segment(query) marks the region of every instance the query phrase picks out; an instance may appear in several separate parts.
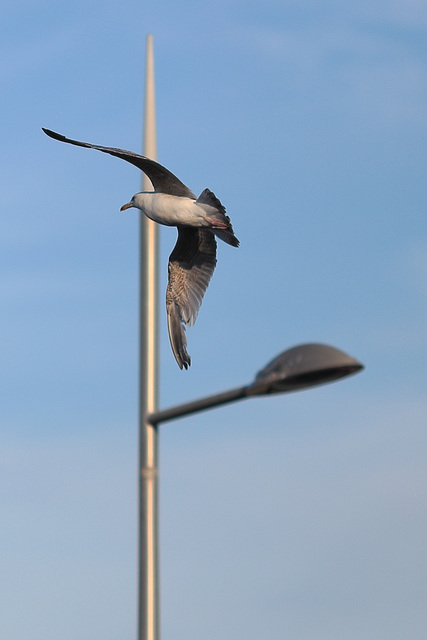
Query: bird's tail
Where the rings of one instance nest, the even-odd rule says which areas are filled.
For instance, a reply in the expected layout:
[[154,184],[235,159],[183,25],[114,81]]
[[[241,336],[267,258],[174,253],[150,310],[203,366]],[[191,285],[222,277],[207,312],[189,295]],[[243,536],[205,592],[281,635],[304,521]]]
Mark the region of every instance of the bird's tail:
[[206,188],[197,199],[197,203],[206,204],[216,209],[218,216],[218,222],[222,224],[224,228],[212,228],[213,233],[219,238],[230,245],[237,247],[239,246],[239,241],[234,234],[234,231],[230,219],[226,214],[226,209],[212,191]]
[[216,236],[228,244],[232,246],[237,247],[240,245],[239,241],[235,235],[233,229],[227,230],[212,229],[212,230]]

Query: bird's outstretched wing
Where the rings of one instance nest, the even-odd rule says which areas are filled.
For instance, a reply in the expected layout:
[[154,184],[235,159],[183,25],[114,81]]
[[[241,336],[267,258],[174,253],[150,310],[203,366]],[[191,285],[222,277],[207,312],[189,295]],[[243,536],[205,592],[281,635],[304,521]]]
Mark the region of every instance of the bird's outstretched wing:
[[208,286],[216,265],[216,240],[212,231],[208,229],[185,227],[178,227],[178,238],[175,246],[169,258],[168,272],[169,276],[166,294],[166,304],[169,336],[172,350],[179,367],[187,369],[191,362],[190,357],[186,349],[187,342],[184,325],[191,326],[195,321],[205,292]]
[[184,184],[172,173],[160,164],[146,157],[133,152],[121,149],[96,145],[71,139],[45,128],[41,129],[50,137],[56,140],[85,148],[95,149],[100,151],[122,159],[134,165],[146,174],[151,181],[155,190],[164,193],[174,195],[194,198],[196,197],[188,187]]

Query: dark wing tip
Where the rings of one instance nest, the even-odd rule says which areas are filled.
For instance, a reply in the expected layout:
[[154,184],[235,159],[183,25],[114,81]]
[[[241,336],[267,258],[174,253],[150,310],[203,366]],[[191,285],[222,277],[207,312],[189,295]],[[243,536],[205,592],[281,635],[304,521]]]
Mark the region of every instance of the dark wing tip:
[[188,358],[188,362],[187,360],[183,361],[182,361],[181,365],[179,362],[180,369],[185,368],[183,369],[188,370],[189,367],[191,363],[191,360],[189,356]]
[[55,132],[49,129],[42,127],[43,132],[50,137],[57,140],[62,141],[66,141],[66,137],[61,134]]

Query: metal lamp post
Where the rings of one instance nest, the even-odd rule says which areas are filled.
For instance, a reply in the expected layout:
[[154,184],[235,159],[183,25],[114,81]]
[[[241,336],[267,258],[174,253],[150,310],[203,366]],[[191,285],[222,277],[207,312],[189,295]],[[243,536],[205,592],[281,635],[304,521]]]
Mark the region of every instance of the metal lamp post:
[[[139,512],[139,580],[138,603],[138,640],[159,640],[158,521],[158,495],[157,430],[159,424],[246,398],[295,391],[334,381],[362,370],[363,365],[352,357],[333,347],[321,344],[305,344],[286,350],[271,361],[258,373],[250,384],[164,410],[157,410],[158,368],[158,231],[156,224],[141,214],[140,227],[140,400]],[[147,42],[144,141],[144,155],[156,160],[153,47],[152,36],[148,35]],[[150,182],[146,178],[143,183],[143,190],[151,189]]]
[[[158,513],[157,427],[146,420],[147,414],[156,410],[158,395],[158,225],[140,213],[140,323],[139,440],[139,576],[138,599],[138,640],[157,640],[159,623],[158,602]],[[146,57],[144,132],[144,155],[156,160],[156,139],[155,114],[153,41],[150,34],[147,38]],[[153,187],[145,175],[142,184],[143,190],[149,190]]]

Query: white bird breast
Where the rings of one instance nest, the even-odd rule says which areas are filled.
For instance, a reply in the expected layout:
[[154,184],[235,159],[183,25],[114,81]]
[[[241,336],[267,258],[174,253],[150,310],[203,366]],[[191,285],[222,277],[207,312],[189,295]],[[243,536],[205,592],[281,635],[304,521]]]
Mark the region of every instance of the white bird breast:
[[149,218],[158,223],[169,226],[183,225],[196,226],[208,226],[206,219],[206,207],[191,198],[153,192],[138,193],[134,198],[134,203]]

